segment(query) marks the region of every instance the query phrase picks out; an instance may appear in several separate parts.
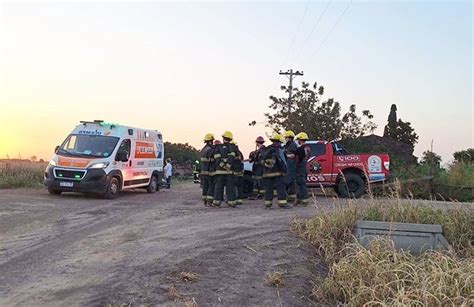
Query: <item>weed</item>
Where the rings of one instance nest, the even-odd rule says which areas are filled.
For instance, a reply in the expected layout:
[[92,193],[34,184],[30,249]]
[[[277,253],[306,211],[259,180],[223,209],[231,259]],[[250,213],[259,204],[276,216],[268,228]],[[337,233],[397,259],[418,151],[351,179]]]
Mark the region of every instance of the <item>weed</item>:
[[199,279],[198,275],[190,272],[186,272],[184,271],[180,273],[180,279],[185,282],[193,282],[198,280]]
[[278,288],[284,286],[283,273],[281,272],[271,272],[267,274],[266,278],[266,282],[270,285]]

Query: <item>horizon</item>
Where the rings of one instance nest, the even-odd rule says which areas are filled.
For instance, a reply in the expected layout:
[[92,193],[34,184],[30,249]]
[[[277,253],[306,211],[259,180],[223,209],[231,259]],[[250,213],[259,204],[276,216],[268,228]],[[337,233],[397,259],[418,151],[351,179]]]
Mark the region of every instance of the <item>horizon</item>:
[[230,130],[246,156],[253,147],[255,137],[269,131],[262,125],[248,126],[249,121],[263,122],[270,103],[269,95],[284,96],[279,87],[288,81],[277,73],[291,68],[304,71],[304,76],[295,78],[296,84],[317,82],[325,87],[324,100],[332,97],[341,103],[341,112],[345,112],[351,104],[356,104],[358,113],[369,108],[378,127],[374,134],[382,135],[392,103],[398,104],[398,118],[410,122],[420,137],[414,153],[418,158],[434,144],[433,151],[443,157],[443,163],[451,162],[453,152],[473,147],[472,66],[472,2],[431,2],[399,3],[335,2],[309,2],[155,3],[55,3],[46,4],[0,3],[0,102],[2,109],[0,116],[0,158],[35,155],[48,161],[54,149],[81,120],[101,119],[126,125],[163,131],[164,141],[189,144],[200,150],[203,134],[211,132],[218,136],[225,130]]

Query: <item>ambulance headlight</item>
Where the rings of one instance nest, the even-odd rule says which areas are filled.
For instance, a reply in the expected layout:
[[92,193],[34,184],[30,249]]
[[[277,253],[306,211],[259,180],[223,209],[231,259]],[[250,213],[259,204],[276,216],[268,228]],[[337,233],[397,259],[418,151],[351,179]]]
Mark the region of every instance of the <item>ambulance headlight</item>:
[[50,159],[49,165],[52,166],[57,166],[57,164],[55,160],[53,158],[51,161]]
[[100,163],[91,164],[93,165],[89,166],[89,169],[102,169],[106,168],[109,164],[108,162],[98,162]]

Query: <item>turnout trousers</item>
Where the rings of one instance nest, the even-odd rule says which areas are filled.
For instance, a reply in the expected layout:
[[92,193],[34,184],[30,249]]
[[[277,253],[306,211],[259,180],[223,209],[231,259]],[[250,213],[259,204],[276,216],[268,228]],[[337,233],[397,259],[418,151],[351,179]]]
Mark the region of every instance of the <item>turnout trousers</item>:
[[236,207],[236,195],[235,176],[231,174],[220,174],[214,176],[215,180],[215,184],[214,199],[213,204],[216,206],[220,206],[224,198],[224,189],[227,196],[228,205],[232,207]]
[[269,177],[264,177],[263,180],[265,188],[265,193],[264,202],[266,208],[271,208],[274,195],[274,189],[277,192],[278,204],[281,207],[286,207],[287,203],[287,195],[285,185],[284,177],[280,175],[281,176]]
[[307,205],[309,202],[309,198],[307,184],[307,172],[305,167],[298,167],[296,170],[296,174],[297,196],[297,204]]

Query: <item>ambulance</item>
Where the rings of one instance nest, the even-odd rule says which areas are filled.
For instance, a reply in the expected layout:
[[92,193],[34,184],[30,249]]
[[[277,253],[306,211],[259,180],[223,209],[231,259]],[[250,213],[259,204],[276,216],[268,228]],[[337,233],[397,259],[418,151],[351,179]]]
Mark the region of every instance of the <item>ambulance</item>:
[[141,188],[146,189],[148,193],[153,193],[158,190],[163,177],[164,149],[162,134],[155,130],[149,130],[109,123],[99,120],[92,121],[81,121],[67,137],[61,145],[56,147],[55,153],[46,169],[44,176],[44,183],[47,187],[49,193],[53,195],[59,195],[63,192],[75,192],[99,194],[110,199],[116,198],[122,190]]

